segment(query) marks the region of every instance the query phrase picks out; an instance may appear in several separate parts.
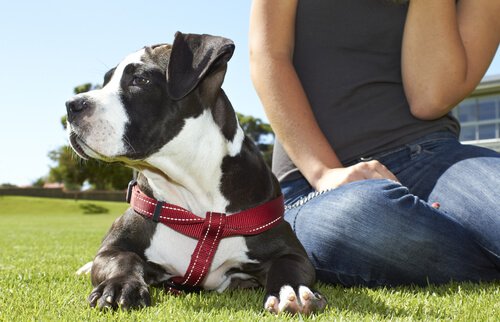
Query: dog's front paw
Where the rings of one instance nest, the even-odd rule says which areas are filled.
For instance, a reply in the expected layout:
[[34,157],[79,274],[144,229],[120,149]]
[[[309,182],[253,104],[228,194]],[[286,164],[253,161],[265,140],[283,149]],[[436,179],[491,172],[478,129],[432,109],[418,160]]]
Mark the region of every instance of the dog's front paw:
[[295,290],[291,286],[285,285],[280,290],[279,294],[275,295],[268,295],[264,304],[265,309],[270,312],[277,314],[281,312],[287,312],[292,314],[296,314],[298,313],[307,315],[316,312],[321,312],[326,307],[327,303],[326,299],[318,292],[314,292],[305,286],[300,286]]
[[124,276],[125,277],[117,277],[106,280],[94,288],[88,299],[91,307],[97,307],[101,309],[108,308],[114,309],[119,308],[126,309],[139,308],[149,306],[151,302],[148,287],[144,282],[136,278]]

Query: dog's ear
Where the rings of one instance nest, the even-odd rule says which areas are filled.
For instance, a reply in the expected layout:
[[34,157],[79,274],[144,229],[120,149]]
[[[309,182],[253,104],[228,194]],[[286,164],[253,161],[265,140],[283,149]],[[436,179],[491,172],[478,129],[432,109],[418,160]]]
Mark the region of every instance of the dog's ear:
[[[234,51],[235,46],[231,40],[221,37],[208,35],[186,34],[177,32],[172,46],[170,58],[167,70],[167,89],[169,94],[172,99],[177,100],[181,99],[191,92],[200,82],[204,77],[208,76],[211,72],[218,71],[222,68],[225,73],[226,66]],[[219,85],[219,87],[222,83],[222,78]]]

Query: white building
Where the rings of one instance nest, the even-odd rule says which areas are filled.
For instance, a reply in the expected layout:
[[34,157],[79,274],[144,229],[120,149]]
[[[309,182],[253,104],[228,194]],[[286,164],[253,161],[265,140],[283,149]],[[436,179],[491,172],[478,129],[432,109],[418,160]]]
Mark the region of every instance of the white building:
[[455,117],[460,121],[461,127],[460,139],[463,143],[479,145],[493,149],[500,152],[500,75],[492,75],[484,78],[472,94],[458,105],[452,112]]

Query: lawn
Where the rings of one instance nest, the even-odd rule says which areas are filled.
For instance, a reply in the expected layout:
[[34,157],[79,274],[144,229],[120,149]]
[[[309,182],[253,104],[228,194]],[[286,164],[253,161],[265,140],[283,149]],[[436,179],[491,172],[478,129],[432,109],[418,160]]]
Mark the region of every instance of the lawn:
[[361,288],[346,288],[321,285],[317,287],[329,298],[329,306],[324,313],[309,317],[274,316],[261,311],[263,291],[259,290],[244,290],[221,294],[211,293],[193,294],[178,297],[166,295],[160,290],[156,289],[152,291],[153,306],[142,310],[129,312],[102,312],[89,308],[86,298],[91,290],[89,278],[76,276],[75,271],[83,264],[91,260],[111,222],[128,206],[124,203],[67,200],[0,196],[0,321],[183,321],[282,321],[286,320],[357,321],[395,320],[400,321],[429,320],[478,321],[500,321],[500,283],[477,285],[466,283],[455,283],[442,286],[386,288],[375,289]]

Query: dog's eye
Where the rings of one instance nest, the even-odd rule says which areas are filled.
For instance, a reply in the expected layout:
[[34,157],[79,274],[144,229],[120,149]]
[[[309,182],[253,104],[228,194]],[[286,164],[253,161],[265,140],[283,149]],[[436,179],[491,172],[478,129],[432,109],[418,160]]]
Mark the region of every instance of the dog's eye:
[[138,76],[135,76],[132,81],[132,85],[139,86],[145,85],[150,83],[150,80],[146,78]]

